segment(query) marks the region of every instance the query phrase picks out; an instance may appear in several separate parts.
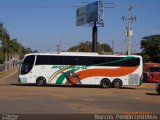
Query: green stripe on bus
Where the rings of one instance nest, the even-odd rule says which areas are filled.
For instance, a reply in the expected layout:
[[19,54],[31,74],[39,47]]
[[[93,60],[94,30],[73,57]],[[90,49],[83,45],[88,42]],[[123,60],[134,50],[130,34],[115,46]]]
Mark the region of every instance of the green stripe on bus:
[[65,78],[65,76],[63,72],[62,75],[59,76],[56,82],[56,84],[62,84]]

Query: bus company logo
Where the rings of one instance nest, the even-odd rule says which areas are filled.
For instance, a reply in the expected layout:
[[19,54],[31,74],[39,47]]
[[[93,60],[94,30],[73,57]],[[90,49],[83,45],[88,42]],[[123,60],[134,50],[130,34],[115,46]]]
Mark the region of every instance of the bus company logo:
[[87,66],[70,66],[60,65],[56,65],[51,68],[54,69],[52,68],[56,69],[60,69],[59,70],[63,69],[67,69],[78,70],[83,69],[81,70],[86,69],[87,69]]

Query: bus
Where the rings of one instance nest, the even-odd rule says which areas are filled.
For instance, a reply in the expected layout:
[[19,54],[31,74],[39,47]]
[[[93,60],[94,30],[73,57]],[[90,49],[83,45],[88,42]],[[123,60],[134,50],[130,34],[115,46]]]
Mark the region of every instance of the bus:
[[115,88],[120,88],[123,84],[123,86],[128,85],[126,86],[135,85],[141,85],[142,83],[142,72],[143,66],[142,57],[137,55],[121,56],[123,55],[100,55],[97,53],[72,52],[71,52],[63,52],[59,53],[36,53],[26,54],[24,58],[20,69],[19,78],[19,82],[23,84],[35,84],[39,86],[43,86],[47,84],[62,85],[99,85],[104,88],[114,87]]

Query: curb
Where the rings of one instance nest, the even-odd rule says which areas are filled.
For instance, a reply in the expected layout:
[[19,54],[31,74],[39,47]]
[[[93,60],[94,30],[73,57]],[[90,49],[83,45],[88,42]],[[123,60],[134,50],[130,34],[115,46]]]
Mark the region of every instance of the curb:
[[5,79],[17,73],[19,71],[17,70],[13,73],[12,73],[5,77],[0,79],[0,81]]

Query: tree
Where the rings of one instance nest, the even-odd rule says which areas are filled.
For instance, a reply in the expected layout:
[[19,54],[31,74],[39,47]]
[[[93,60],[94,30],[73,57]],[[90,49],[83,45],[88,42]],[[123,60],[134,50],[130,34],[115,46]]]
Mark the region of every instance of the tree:
[[34,50],[31,52],[35,53],[38,53],[38,50]]
[[90,52],[91,50],[91,42],[85,41],[87,42],[80,42],[79,44],[68,49],[67,51],[72,52]]
[[9,46],[10,37],[3,25],[3,23],[0,23],[0,38],[2,41],[2,50],[5,55],[5,71],[7,71],[7,63],[8,55],[7,57],[8,53],[7,55]]
[[[92,48],[91,50],[92,46],[92,43],[88,41],[84,42],[80,42],[79,44],[68,49],[67,51],[72,52],[91,52]],[[112,51],[111,47],[107,44],[99,44],[98,42],[97,47],[97,52],[101,54],[105,53],[106,52],[112,52]]]
[[150,35],[152,36],[143,37],[141,41],[141,46],[143,59],[145,60],[145,62],[151,61],[149,62],[156,62],[160,63],[160,35]]
[[110,53],[108,52],[112,53],[113,51],[111,47],[107,44],[98,44],[97,49],[98,53],[101,54],[105,54],[103,53],[107,52]]
[[1,43],[0,48],[0,63],[3,63],[5,60],[5,71],[9,70],[8,69],[8,62],[9,64],[9,69],[12,67],[10,66],[14,67],[13,64],[13,58],[18,58],[22,59],[23,58],[25,54],[29,53],[33,53],[32,52],[31,48],[26,48],[22,45],[19,43],[17,39],[12,39],[11,41],[10,36],[7,31],[4,27],[3,23],[0,22],[0,45]]
[[2,55],[4,55],[2,51],[2,48],[0,46],[0,64],[4,63],[3,62],[4,56]]

